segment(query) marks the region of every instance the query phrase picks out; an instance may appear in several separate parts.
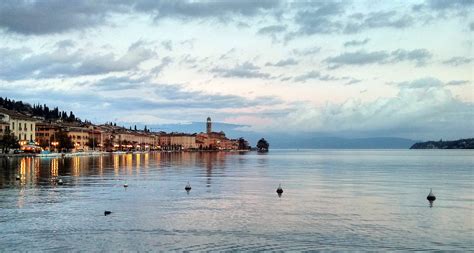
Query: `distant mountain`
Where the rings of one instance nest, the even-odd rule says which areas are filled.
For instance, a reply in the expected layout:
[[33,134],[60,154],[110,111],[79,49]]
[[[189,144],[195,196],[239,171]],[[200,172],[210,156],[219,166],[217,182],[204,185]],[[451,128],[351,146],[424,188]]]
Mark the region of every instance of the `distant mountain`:
[[[417,141],[409,139],[390,137],[358,138],[349,138],[326,136],[320,133],[263,133],[239,130],[244,126],[242,125],[213,122],[213,131],[224,131],[229,138],[236,138],[243,137],[248,140],[251,146],[255,147],[260,138],[264,138],[270,143],[270,149],[277,148],[291,148],[295,149],[299,148],[318,149],[408,149]],[[172,124],[154,125],[150,127],[154,131],[164,131],[168,132],[172,131],[193,133],[205,131],[205,122],[193,122],[188,124]]]
[[277,139],[269,138],[270,145],[271,147],[292,148],[300,148],[323,149],[407,149],[417,141],[409,139],[390,137],[359,138],[322,137],[294,137],[292,138],[281,138]]
[[452,141],[433,141],[414,143],[416,144],[412,145],[410,149],[474,149],[474,138],[471,138],[467,139],[463,139]]

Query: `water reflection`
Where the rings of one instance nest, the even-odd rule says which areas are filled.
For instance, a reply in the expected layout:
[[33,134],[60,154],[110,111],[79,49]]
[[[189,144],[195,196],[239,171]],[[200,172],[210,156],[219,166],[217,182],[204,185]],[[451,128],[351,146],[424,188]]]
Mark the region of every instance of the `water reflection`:
[[[0,166],[0,188],[6,187],[14,183],[16,174],[20,176],[20,186],[34,186],[39,185],[56,184],[57,178],[64,177],[72,177],[67,183],[74,185],[78,181],[75,179],[85,176],[103,176],[109,174],[119,177],[124,175],[129,176],[136,176],[148,173],[148,169],[152,168],[160,170],[169,168],[182,169],[196,167],[202,168],[201,172],[206,179],[206,187],[211,187],[214,173],[222,174],[226,166],[226,157],[230,155],[244,155],[239,153],[207,152],[164,152],[166,153],[154,152],[156,153],[136,154],[116,154],[88,157],[41,158],[34,158],[30,157],[1,159]],[[239,164],[244,164],[246,160],[238,158]]]
[[433,200],[429,200],[429,205],[431,209],[433,207],[433,203],[434,201]]

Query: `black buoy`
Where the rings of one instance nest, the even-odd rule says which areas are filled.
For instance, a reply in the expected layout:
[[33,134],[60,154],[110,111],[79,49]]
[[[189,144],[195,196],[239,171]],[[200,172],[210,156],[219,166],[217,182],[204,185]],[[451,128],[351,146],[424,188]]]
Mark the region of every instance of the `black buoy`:
[[432,189],[430,189],[430,192],[427,197],[428,202],[429,200],[430,208],[433,207],[433,203],[436,199],[435,195],[432,193]]
[[188,192],[192,189],[190,184],[189,181],[185,187],[185,190]]
[[279,196],[281,196],[283,192],[283,190],[281,186],[281,184],[279,184],[279,186],[276,191]]
[[63,185],[63,181],[60,177],[60,179],[58,179],[57,184],[59,185]]
[[112,212],[110,211],[106,211],[108,210],[104,211],[104,216],[110,215]]
[[16,180],[20,180],[21,179],[20,175],[16,175]]
[[433,191],[434,190],[430,189],[430,192],[426,198],[430,203],[430,208],[433,207],[433,203],[436,199],[436,197],[433,193]]
[[432,193],[432,189],[430,189],[430,192],[428,196],[427,195],[427,200],[430,201],[435,201],[436,199],[435,195]]
[[129,185],[125,183],[123,186],[125,188],[129,187],[127,186]]

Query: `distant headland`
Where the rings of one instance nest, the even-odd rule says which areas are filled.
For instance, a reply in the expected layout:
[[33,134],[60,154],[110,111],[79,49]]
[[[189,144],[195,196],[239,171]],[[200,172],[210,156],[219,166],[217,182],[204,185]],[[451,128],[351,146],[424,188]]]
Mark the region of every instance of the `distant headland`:
[[416,143],[409,148],[412,149],[474,149],[474,138],[469,138],[467,139],[462,139],[451,141],[442,141],[444,140],[436,141],[432,141],[422,142]]

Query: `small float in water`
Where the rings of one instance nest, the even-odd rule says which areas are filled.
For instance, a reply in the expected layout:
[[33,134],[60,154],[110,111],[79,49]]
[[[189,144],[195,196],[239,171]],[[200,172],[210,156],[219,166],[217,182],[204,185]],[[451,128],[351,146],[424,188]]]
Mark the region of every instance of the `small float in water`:
[[428,202],[429,200],[430,206],[431,208],[433,205],[433,203],[436,199],[435,195],[432,193],[432,189],[430,187],[430,192],[427,197]]
[[280,183],[276,191],[279,197],[281,197],[281,196],[283,192],[283,190]]
[[190,184],[189,181],[185,187],[185,190],[188,192],[192,189]]

